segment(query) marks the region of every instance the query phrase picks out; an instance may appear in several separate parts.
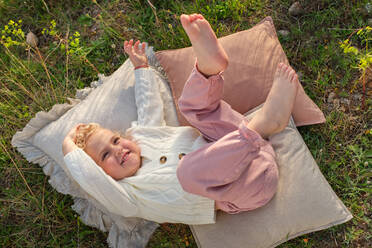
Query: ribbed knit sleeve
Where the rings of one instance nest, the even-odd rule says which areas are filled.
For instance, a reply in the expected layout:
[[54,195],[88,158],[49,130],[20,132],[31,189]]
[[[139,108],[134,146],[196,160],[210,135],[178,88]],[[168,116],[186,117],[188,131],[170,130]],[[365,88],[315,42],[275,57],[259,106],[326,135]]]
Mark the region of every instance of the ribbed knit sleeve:
[[165,126],[163,103],[160,93],[158,81],[155,78],[155,72],[150,68],[141,68],[134,71],[135,75],[135,96],[137,108],[138,120],[132,123],[132,126]]
[[136,216],[138,209],[133,198],[131,196],[121,185],[105,173],[82,149],[78,148],[67,154],[64,158],[67,168],[74,179],[84,190],[98,201],[110,212],[127,217]]

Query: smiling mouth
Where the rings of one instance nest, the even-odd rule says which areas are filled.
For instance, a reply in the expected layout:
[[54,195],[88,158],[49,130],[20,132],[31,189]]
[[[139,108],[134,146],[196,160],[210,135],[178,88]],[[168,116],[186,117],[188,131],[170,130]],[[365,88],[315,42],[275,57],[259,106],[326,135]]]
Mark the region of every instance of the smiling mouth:
[[125,153],[124,153],[122,157],[122,162],[119,164],[122,166],[124,166],[124,164],[127,160],[130,153],[130,151],[129,151]]

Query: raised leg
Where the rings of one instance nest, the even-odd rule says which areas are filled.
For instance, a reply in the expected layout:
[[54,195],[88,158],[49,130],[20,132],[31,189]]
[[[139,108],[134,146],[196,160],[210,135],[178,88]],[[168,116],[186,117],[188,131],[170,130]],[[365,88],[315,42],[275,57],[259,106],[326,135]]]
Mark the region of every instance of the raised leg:
[[288,125],[289,120],[293,107],[297,91],[298,79],[297,75],[291,67],[281,63],[278,66],[274,78],[272,87],[262,108],[247,125],[250,129],[257,131],[263,138],[266,138],[273,134],[280,132]]
[[207,20],[200,14],[193,14],[191,15],[181,15],[181,22],[190,39],[197,58],[197,64],[184,88],[182,95],[178,102],[180,110],[191,124],[200,130],[205,137],[211,141],[217,140],[226,134],[232,131],[237,130],[240,123],[244,118],[241,114],[231,109],[230,105],[223,101],[221,101],[223,89],[223,79],[220,73],[228,66],[228,58],[224,50],[218,41],[216,36]]
[[178,103],[181,111],[189,122],[195,127],[199,129],[204,136],[211,141],[215,141],[183,157],[177,170],[178,179],[185,191],[207,197],[216,200],[217,208],[230,213],[235,213],[254,209],[264,205],[271,199],[276,192],[279,174],[275,159],[275,153],[270,143],[263,139],[284,129],[287,124],[292,110],[297,88],[297,77],[293,69],[283,64],[278,65],[272,88],[263,107],[249,123],[241,114],[231,109],[230,105],[222,100],[223,86],[223,79],[220,73],[227,67],[227,57],[224,52],[208,23],[201,15],[182,16],[181,21],[193,45],[194,50],[197,56],[197,66],[193,70],[185,86]]
[[215,141],[227,134],[238,129],[240,123],[245,119],[243,115],[232,109],[230,105],[221,99],[223,92],[223,79],[220,74],[212,76],[207,79],[195,68],[194,68],[184,87],[182,94],[178,101],[178,105],[181,112],[191,125],[198,129],[207,140],[211,141]]
[[218,41],[216,36],[210,25],[206,19],[200,14],[184,15],[184,14],[180,17],[182,25],[186,32],[192,44],[193,49],[196,55],[198,63],[198,68],[200,72],[207,76],[214,75],[222,71],[227,67],[228,63],[228,57],[226,53]]

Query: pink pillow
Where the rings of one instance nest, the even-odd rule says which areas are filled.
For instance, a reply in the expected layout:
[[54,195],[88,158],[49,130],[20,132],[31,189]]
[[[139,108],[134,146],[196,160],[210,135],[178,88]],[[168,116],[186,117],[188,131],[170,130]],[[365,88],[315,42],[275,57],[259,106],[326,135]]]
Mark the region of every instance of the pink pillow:
[[[223,99],[231,105],[233,109],[243,114],[264,102],[272,85],[273,75],[279,62],[289,63],[277,37],[275,28],[271,17],[267,17],[262,21],[250,29],[226,36],[219,39],[219,40],[229,56],[229,65],[224,74],[225,82]],[[173,98],[176,104],[178,117],[181,125],[189,125],[180,112],[178,106],[178,100],[182,92],[185,83],[195,63],[195,56],[191,47],[181,49],[160,51],[155,54],[157,58],[165,71],[172,90]],[[297,94],[294,108],[292,113],[296,126],[308,125],[326,122],[323,113],[305,93],[303,87],[299,84],[299,89]]]

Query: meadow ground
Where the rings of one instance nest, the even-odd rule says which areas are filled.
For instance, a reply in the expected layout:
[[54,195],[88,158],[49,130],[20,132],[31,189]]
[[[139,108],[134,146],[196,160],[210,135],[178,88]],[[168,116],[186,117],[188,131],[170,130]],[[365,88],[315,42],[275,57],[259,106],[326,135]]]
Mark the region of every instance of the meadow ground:
[[[191,1],[131,0],[127,1],[63,0],[48,1],[42,0],[0,0],[0,127],[0,247],[106,247],[107,234],[83,224],[70,207],[73,202],[71,197],[57,193],[47,182],[48,178],[43,173],[39,166],[27,162],[10,144],[12,136],[26,124],[38,111],[50,109],[55,103],[62,103],[75,94],[75,89],[87,86],[97,78],[97,73],[112,74],[127,58],[122,49],[123,40],[133,38],[146,41],[157,50],[182,48],[190,45],[179,21],[180,13],[202,13],[210,22],[219,37],[250,28],[266,16],[272,16],[277,30],[287,30],[280,33],[279,38],[292,66],[301,74],[301,80],[306,92],[325,114],[327,120],[325,124],[298,128],[324,175],[336,193],[355,217],[345,224],[299,237],[278,247],[372,247],[371,234],[371,160],[372,156],[371,101],[372,80],[371,63],[371,34],[356,32],[371,23],[372,7],[368,0],[328,0],[300,1],[304,11],[296,16],[289,15],[288,10],[294,1],[256,0],[239,1],[235,0],[197,0]],[[162,224],[150,240],[148,247],[197,247],[187,225]],[[22,33],[27,34],[31,30],[38,38],[38,49],[32,48],[26,44]]]

